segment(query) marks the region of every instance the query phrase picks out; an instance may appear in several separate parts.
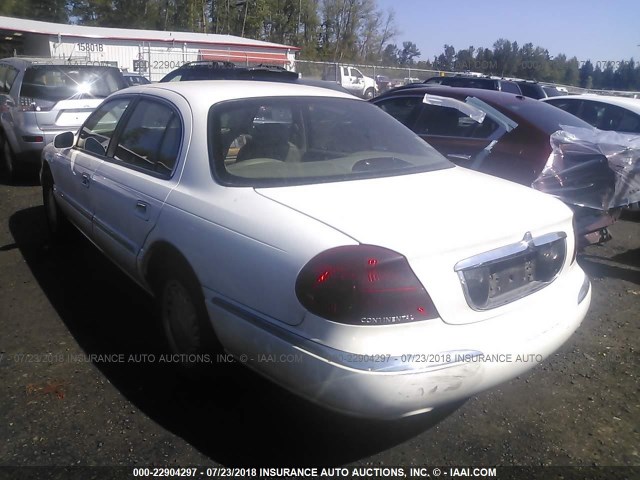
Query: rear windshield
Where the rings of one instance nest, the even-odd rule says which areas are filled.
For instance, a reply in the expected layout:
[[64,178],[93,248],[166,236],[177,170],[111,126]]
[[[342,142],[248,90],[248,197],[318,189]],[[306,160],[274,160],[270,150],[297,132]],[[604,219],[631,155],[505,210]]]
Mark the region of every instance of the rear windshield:
[[544,86],[541,88],[543,88],[547,96],[547,97],[551,97],[567,95],[568,92],[564,92],[560,91],[555,87],[551,86]]
[[302,97],[269,97],[228,101],[212,106],[209,116],[209,151],[214,174],[225,184],[243,186],[279,186],[392,176],[447,168],[453,165],[412,132],[373,104],[344,98]]
[[51,101],[58,101],[67,99],[104,98],[123,87],[124,87],[122,76],[117,70],[106,67],[81,66],[69,65],[36,65],[28,68],[25,73],[21,89],[20,96]]
[[450,77],[443,77],[441,84],[447,86],[467,88],[474,88],[492,90],[496,90],[496,81],[489,79],[470,78]]

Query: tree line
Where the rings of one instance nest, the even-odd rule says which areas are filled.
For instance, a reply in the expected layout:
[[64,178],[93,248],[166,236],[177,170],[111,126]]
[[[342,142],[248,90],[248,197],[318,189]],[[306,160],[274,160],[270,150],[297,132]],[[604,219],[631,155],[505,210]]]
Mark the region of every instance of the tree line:
[[537,80],[598,89],[640,90],[640,64],[631,59],[598,59],[583,61],[561,54],[552,57],[547,49],[528,43],[521,46],[506,39],[498,39],[491,48],[471,46],[458,51],[451,45],[444,45],[442,53],[431,60],[420,60],[421,53],[414,42],[406,41],[400,46],[393,42],[399,33],[393,10],[382,11],[375,0],[4,0],[0,7],[0,14],[53,22],[112,27],[227,34],[298,46],[301,50],[299,59],[451,71],[471,71],[488,74]]
[[493,45],[492,49],[471,47],[457,51],[453,46],[445,44],[442,53],[435,57],[433,61],[420,61],[415,64],[417,68],[421,68],[451,71],[470,71],[507,77],[514,77],[577,86],[590,89],[607,89],[640,91],[640,64],[631,59],[596,59],[579,61],[576,56],[569,58],[563,54],[552,56],[547,49],[528,43],[521,46],[506,39],[499,39]]

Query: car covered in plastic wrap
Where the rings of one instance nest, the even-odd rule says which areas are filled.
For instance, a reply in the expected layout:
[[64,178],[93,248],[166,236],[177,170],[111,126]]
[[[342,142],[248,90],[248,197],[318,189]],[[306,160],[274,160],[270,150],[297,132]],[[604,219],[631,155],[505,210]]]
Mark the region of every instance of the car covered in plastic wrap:
[[62,133],[44,150],[41,177],[47,222],[53,236],[62,242],[70,222],[157,301],[158,318],[172,352],[196,358],[223,350],[290,391],[330,409],[365,418],[390,419],[427,412],[436,407],[465,399],[535,367],[569,339],[586,315],[591,299],[590,282],[577,262],[571,210],[555,198],[517,184],[455,166],[400,123],[375,106],[347,94],[321,88],[287,83],[219,81],[161,83],[127,89],[110,96],[87,120],[78,133]]
[[599,131],[572,114],[525,96],[487,90],[428,86],[397,88],[371,101],[403,123],[450,160],[458,165],[511,180],[553,194],[573,208],[581,246],[604,241],[610,238],[607,228],[619,216],[620,208],[640,200],[638,168],[638,145],[632,138]]

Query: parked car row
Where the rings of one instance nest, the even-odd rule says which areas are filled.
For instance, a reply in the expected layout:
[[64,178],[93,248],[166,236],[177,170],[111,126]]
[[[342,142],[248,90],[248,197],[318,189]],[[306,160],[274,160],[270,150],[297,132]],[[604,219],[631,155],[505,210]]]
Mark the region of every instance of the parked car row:
[[506,78],[485,75],[471,74],[459,74],[451,76],[441,76],[431,77],[423,82],[428,85],[440,85],[465,88],[474,88],[499,91],[522,95],[536,99],[541,99],[563,95],[568,93],[565,87],[560,87],[553,85],[542,84],[534,81],[520,79]]
[[[246,68],[199,62],[174,71],[159,83],[116,90],[76,126],[71,124],[43,149],[40,177],[47,222],[54,242],[69,242],[68,230],[75,227],[155,299],[169,349],[175,353],[200,354],[224,350],[283,387],[325,407],[355,416],[386,419],[415,415],[467,397],[518,375],[553,353],[578,328],[591,302],[590,282],[576,261],[578,245],[572,209],[558,199],[530,187],[557,159],[557,132],[569,127],[593,130],[588,123],[549,104],[504,92],[420,84],[391,90],[367,103],[358,99],[334,82],[316,84],[274,67]],[[605,160],[597,159],[589,185],[606,193],[616,187]],[[579,162],[583,153],[571,148],[560,151],[564,162]],[[580,234],[595,231],[584,222],[578,226]],[[562,198],[577,211],[575,198]],[[597,221],[609,221],[595,208]]]

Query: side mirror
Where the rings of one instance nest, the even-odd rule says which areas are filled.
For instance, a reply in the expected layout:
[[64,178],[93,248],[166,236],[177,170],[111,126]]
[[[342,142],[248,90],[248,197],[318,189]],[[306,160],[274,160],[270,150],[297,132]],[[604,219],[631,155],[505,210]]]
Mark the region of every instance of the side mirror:
[[73,146],[74,140],[74,134],[71,132],[65,132],[57,135],[54,139],[54,146],[57,148],[68,148]]

